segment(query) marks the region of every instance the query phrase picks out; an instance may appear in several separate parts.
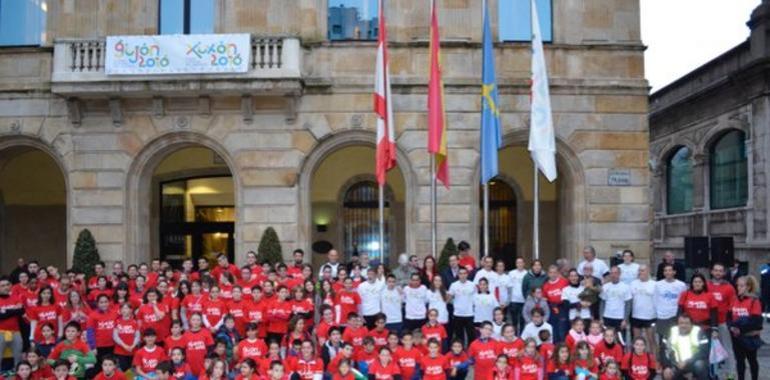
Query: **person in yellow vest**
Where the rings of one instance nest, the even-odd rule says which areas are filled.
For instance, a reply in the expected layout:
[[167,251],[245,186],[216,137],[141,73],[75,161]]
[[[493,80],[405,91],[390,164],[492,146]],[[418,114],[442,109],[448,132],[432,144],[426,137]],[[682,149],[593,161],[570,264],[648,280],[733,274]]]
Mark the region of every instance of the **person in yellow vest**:
[[663,376],[664,380],[679,379],[684,379],[686,374],[690,374],[697,380],[708,380],[708,339],[698,326],[693,325],[691,318],[683,314],[678,317],[677,325],[672,327],[668,338],[663,341],[666,347],[666,353],[663,358],[663,363],[664,367]]

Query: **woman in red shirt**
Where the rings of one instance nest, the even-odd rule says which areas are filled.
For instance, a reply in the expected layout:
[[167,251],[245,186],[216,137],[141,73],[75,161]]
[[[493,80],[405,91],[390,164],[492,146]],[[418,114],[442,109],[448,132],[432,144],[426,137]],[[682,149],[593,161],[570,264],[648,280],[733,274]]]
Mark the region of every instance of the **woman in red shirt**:
[[220,297],[220,289],[218,285],[214,285],[210,287],[208,299],[204,302],[203,309],[203,319],[204,325],[214,333],[215,333],[224,322],[224,317],[227,312],[227,308],[225,302]]
[[134,317],[133,310],[130,304],[126,303],[120,305],[120,318],[116,319],[113,335],[113,339],[115,346],[114,352],[118,360],[118,365],[122,371],[126,371],[131,368],[133,353],[140,341],[139,325]]
[[693,323],[698,325],[703,329],[709,330],[711,328],[715,328],[717,323],[717,307],[715,299],[706,287],[706,281],[703,275],[698,273],[692,276],[690,283],[689,289],[680,295],[678,303],[680,313],[687,314],[691,318]]
[[30,322],[30,341],[38,341],[42,340],[41,328],[43,324],[50,323],[54,326],[54,330],[58,332],[58,336],[61,337],[63,328],[60,307],[55,304],[53,297],[53,289],[49,286],[45,286],[39,291],[37,305],[27,310],[27,316]]
[[97,299],[97,308],[89,316],[87,323],[87,338],[90,346],[97,348],[97,356],[100,360],[107,355],[112,355],[114,351],[114,343],[113,334],[117,317],[115,310],[111,307],[109,298],[106,294],[102,294]]
[[379,350],[379,355],[378,360],[375,360],[373,364],[369,367],[368,372],[370,379],[374,378],[374,380],[391,380],[400,379],[401,372],[399,368],[392,359],[392,354],[389,348],[384,347]]
[[756,297],[757,281],[753,276],[743,276],[736,281],[737,293],[728,312],[728,323],[732,337],[732,344],[736,362],[738,378],[743,380],[745,373],[745,362],[748,361],[751,375],[754,380],[759,378],[758,374],[759,368],[757,357],[757,352],[762,343],[759,336],[763,326],[761,303]]
[[91,310],[87,304],[83,302],[82,298],[79,292],[72,290],[68,294],[67,304],[62,311],[62,323],[65,325],[72,321],[79,323],[84,330],[86,327],[86,323],[91,312]]
[[190,326],[189,330],[185,333],[183,338],[185,345],[185,353],[187,361],[190,365],[193,375],[198,376],[203,372],[203,365],[206,354],[211,346],[213,346],[214,342],[210,331],[202,328],[202,316],[198,313],[193,313],[189,319]]
[[293,315],[301,317],[304,321],[304,327],[305,331],[309,331],[313,325],[314,304],[312,299],[308,298],[303,287],[299,286],[292,290],[294,296],[291,302]]
[[181,305],[180,315],[183,325],[186,329],[189,328],[189,318],[194,313],[203,313],[203,306],[207,297],[201,292],[201,283],[198,281],[192,281],[190,288],[190,293],[183,298]]
[[282,341],[283,335],[287,333],[288,329],[288,323],[291,318],[291,314],[292,310],[290,302],[287,301],[289,294],[288,289],[284,286],[280,286],[278,289],[278,294],[276,299],[268,303],[266,313],[266,319],[268,323],[267,332],[268,340]]
[[96,306],[96,303],[99,296],[103,294],[109,296],[107,297],[112,297],[112,289],[108,288],[109,283],[106,276],[99,276],[96,283],[96,287],[88,291],[88,301],[92,306]]
[[304,322],[304,318],[294,315],[290,320],[288,324],[288,333],[284,337],[282,341],[282,347],[288,351],[292,347],[292,342],[298,341],[304,341],[312,338],[309,333],[305,331]]

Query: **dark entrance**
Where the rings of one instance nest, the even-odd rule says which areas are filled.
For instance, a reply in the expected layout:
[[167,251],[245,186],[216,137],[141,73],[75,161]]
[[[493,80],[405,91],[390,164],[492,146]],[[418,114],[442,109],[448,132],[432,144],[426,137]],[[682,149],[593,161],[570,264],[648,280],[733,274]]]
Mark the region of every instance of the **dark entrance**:
[[[511,186],[500,180],[494,180],[489,183],[489,235],[490,239],[489,252],[495,260],[503,260],[506,264],[506,268],[510,269],[514,267],[515,259],[517,255],[516,248],[517,231],[516,218],[517,207],[515,194]],[[482,195],[480,206],[480,243],[479,252],[483,255],[484,234],[483,231],[483,197]],[[479,191],[483,195],[483,185]]]

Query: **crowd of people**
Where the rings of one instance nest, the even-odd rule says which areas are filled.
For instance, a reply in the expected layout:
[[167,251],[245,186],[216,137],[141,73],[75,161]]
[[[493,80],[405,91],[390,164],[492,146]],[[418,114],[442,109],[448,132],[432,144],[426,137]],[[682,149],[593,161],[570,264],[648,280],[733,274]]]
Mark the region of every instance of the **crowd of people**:
[[[109,273],[103,262],[95,265],[93,277],[21,260],[11,275],[0,278],[0,353],[10,349],[13,363],[6,376],[13,379],[89,379],[320,380],[324,379],[425,380],[465,379],[494,380],[651,379],[660,374],[664,379],[731,377],[744,380],[747,363],[753,380],[758,380],[757,352],[762,321],[756,281],[752,276],[733,276],[721,263],[713,263],[709,280],[697,272],[685,283],[683,269],[667,253],[654,278],[648,266],[635,263],[633,251],[625,250],[621,264],[610,266],[598,258],[593,247],[585,247],[582,261],[573,269],[564,258],[545,268],[538,259],[529,263],[517,257],[514,269],[487,256],[477,262],[467,242],[459,243],[460,254],[448,257],[448,266],[440,269],[434,257],[401,256],[393,270],[364,253],[355,255],[345,264],[334,249],[316,273],[301,250],[294,250],[292,263],[260,263],[255,253],[249,252],[242,267],[236,266],[222,253],[212,267],[207,260],[185,260],[179,270],[160,260],[125,267],[116,262]],[[729,355],[720,369],[708,357],[714,342],[720,342]]]

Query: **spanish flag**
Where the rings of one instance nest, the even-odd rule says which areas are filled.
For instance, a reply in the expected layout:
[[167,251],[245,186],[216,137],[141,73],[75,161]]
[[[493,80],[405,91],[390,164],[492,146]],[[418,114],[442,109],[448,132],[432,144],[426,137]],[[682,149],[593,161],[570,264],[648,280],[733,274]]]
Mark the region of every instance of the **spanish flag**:
[[446,125],[444,109],[443,84],[441,77],[440,48],[440,42],[438,20],[435,0],[431,1],[430,53],[430,76],[428,88],[428,153],[435,155],[436,175],[436,179],[442,182],[447,189],[450,184],[447,157],[447,150]]

